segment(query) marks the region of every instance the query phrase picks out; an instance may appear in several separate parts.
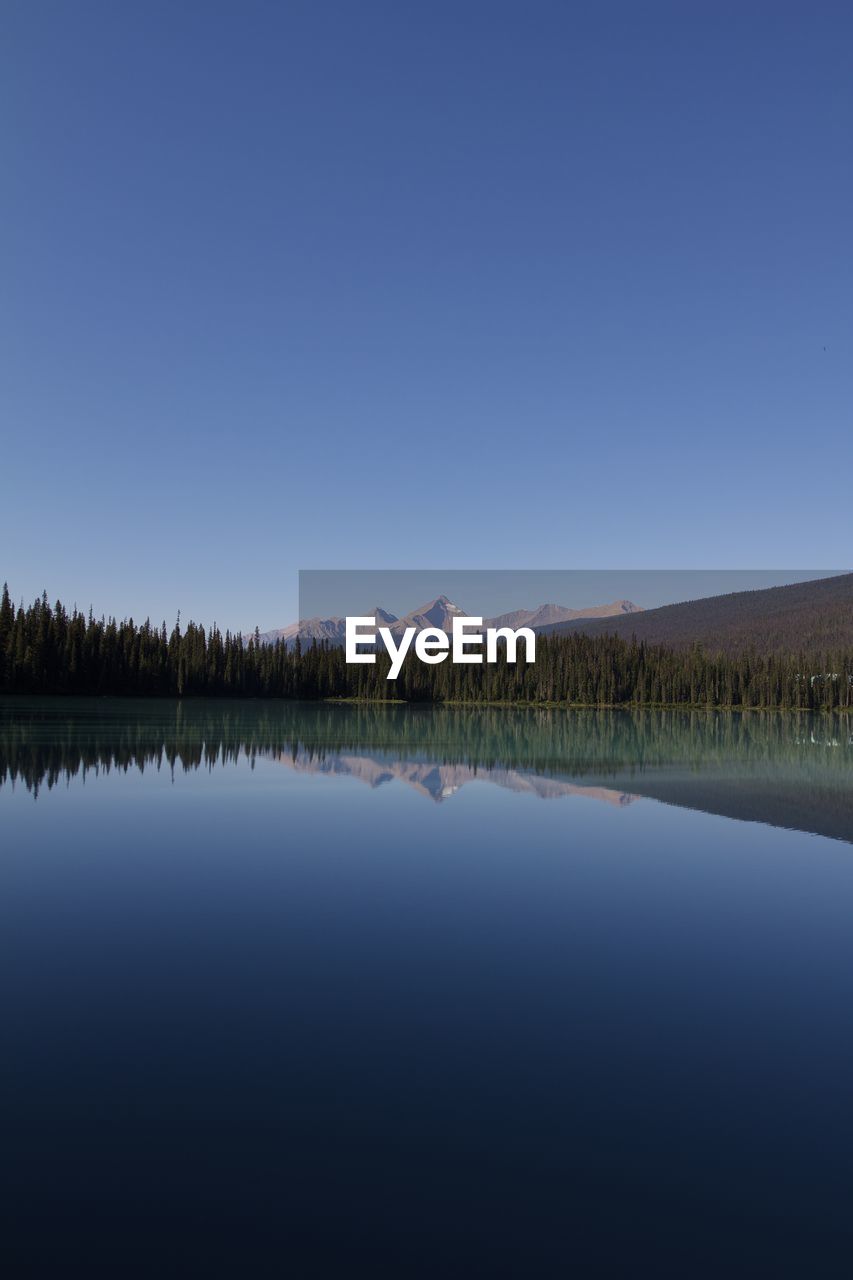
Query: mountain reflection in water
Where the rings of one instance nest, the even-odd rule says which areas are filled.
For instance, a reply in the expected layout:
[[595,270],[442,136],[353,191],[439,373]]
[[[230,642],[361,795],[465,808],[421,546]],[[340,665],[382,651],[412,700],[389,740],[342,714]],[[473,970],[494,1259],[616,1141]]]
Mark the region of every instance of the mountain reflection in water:
[[219,768],[242,759],[276,758],[295,771],[361,779],[373,788],[399,780],[435,802],[445,801],[476,780],[543,799],[585,796],[623,807],[641,796],[688,808],[853,841],[853,741],[846,717],[661,710],[628,711],[312,703],[93,699],[7,699],[0,702],[0,785],[22,783],[34,793],[92,771]]
[[595,799],[615,806],[624,806],[639,798],[635,795],[600,786],[583,786],[553,777],[495,766],[484,770],[461,764],[456,765],[414,760],[410,761],[379,756],[341,753],[320,758],[307,754],[277,757],[286,765],[298,772],[356,778],[374,788],[398,780],[437,803],[447,800],[469,782],[484,781],[515,792],[530,794],[542,799],[580,796]]

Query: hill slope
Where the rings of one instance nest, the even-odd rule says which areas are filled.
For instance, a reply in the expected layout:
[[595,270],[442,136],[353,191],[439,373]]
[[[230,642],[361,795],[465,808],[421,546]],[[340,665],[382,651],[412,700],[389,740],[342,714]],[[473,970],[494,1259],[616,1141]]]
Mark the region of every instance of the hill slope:
[[514,628],[526,626],[538,631],[558,623],[587,618],[598,618],[618,616],[642,612],[640,607],[627,600],[619,600],[608,604],[578,609],[573,609],[553,603],[546,603],[533,610],[521,609],[492,618],[486,619],[484,625],[494,627],[508,626]]
[[581,631],[589,635],[612,634],[682,649],[697,640],[710,650],[734,653],[751,648],[763,653],[795,653],[803,650],[815,653],[853,646],[853,573],[761,590],[734,593],[675,604],[614,618],[570,621],[542,628],[544,634],[563,634]]

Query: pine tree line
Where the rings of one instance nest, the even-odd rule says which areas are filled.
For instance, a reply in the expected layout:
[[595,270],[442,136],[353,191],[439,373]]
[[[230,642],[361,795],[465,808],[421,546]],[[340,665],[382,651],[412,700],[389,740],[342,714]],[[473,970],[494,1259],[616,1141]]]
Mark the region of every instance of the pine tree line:
[[538,637],[535,663],[456,665],[449,661],[429,667],[410,654],[396,683],[386,680],[390,659],[380,652],[374,665],[346,665],[342,648],[314,642],[308,647],[261,644],[257,631],[247,642],[240,634],[178,621],[169,633],[165,625],[93,617],[40,597],[29,608],[15,607],[5,586],[0,604],[0,692],[38,694],[267,697],[313,700],[327,698],[400,699],[412,702],[491,702],[564,703],[597,706],[681,705],[711,707],[830,709],[850,707],[853,696],[853,651],[764,653],[748,650],[735,654],[715,653],[698,645],[676,650],[608,635],[569,634]]

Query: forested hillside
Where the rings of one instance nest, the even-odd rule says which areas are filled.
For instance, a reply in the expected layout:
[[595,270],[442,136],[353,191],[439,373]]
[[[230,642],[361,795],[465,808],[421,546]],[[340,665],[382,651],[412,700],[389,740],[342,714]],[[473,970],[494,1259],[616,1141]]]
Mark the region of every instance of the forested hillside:
[[681,649],[700,642],[704,647],[734,655],[750,649],[763,654],[814,653],[853,648],[853,573],[763,590],[726,594],[652,609],[622,617],[561,623],[545,629],[550,635],[583,632],[588,635],[612,634]]

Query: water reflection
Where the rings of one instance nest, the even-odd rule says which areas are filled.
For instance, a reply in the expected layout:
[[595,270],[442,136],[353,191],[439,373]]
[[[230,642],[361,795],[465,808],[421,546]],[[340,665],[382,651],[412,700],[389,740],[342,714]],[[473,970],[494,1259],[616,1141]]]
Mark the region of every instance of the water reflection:
[[533,795],[541,799],[582,796],[618,806],[630,804],[639,797],[626,792],[601,786],[585,786],[519,769],[509,769],[495,766],[485,769],[463,764],[441,764],[429,761],[397,759],[389,756],[343,753],[318,757],[311,752],[294,755],[279,755],[279,759],[294,771],[356,778],[374,789],[397,780],[437,803],[445,802],[467,784],[478,780],[485,781],[511,791]]
[[34,794],[70,779],[111,770],[184,770],[221,768],[242,759],[275,758],[292,770],[359,779],[373,787],[402,782],[434,802],[445,802],[476,779],[545,800],[584,795],[623,807],[639,797],[853,841],[853,749],[848,719],[842,716],[712,713],[658,710],[640,712],[326,704],[20,699],[0,701],[0,785],[22,783]]

